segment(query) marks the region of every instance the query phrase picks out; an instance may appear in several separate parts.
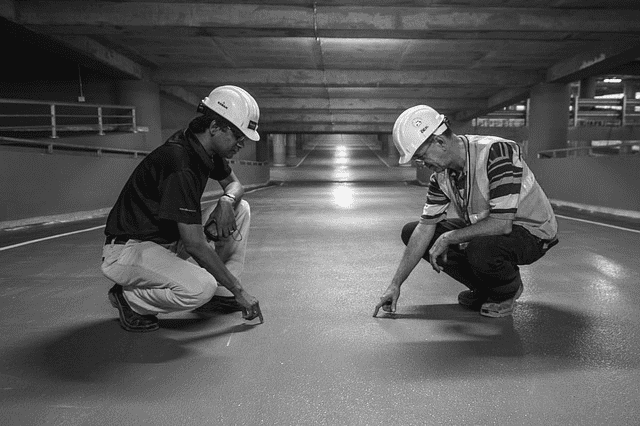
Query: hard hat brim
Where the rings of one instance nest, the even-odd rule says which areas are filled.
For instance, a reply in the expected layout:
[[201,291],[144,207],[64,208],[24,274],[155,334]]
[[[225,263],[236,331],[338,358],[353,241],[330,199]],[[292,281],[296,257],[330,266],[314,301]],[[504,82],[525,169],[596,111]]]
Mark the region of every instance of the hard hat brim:
[[418,149],[433,135],[437,136],[442,134],[446,131],[447,127],[446,120],[443,114],[440,122],[433,132],[427,136],[425,140],[411,152],[408,152],[399,159],[399,164],[406,164],[411,162],[413,156]]
[[260,139],[260,137],[257,131],[248,129],[242,131],[245,136],[249,139],[255,142],[258,142]]

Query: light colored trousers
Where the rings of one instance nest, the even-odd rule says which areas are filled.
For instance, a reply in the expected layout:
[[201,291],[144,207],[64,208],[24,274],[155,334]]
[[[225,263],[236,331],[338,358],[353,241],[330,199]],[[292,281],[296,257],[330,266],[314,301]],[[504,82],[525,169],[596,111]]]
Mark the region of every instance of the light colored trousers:
[[[209,301],[213,295],[232,296],[231,292],[222,286],[218,286],[214,277],[207,271],[198,265],[186,252],[181,241],[175,243],[164,245],[148,241],[130,240],[125,244],[106,244],[103,249],[103,260],[101,268],[104,275],[115,283],[123,286],[124,296],[134,311],[142,315],[174,312],[194,309]],[[236,207],[235,214],[237,229],[233,235],[216,242],[210,242],[231,273],[239,280],[244,267],[246,250],[250,224],[250,208],[248,202],[241,200]],[[204,225],[218,203],[214,203],[203,212],[203,225]]]

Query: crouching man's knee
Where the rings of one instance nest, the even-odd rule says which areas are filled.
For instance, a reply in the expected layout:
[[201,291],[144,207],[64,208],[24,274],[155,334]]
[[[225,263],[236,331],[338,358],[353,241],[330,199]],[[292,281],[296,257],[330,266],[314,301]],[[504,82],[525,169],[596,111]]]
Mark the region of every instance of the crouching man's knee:
[[249,219],[251,214],[250,209],[250,204],[244,199],[239,202],[235,208],[235,214],[236,220]]
[[179,306],[180,310],[192,310],[208,302],[212,298],[217,287],[217,284],[214,278],[210,274],[203,270],[201,276],[189,283],[189,285],[174,290],[173,293],[174,300],[177,306]]
[[401,232],[401,238],[404,244],[407,245],[411,236],[413,233],[418,224],[417,220],[416,222],[412,222],[405,224]]

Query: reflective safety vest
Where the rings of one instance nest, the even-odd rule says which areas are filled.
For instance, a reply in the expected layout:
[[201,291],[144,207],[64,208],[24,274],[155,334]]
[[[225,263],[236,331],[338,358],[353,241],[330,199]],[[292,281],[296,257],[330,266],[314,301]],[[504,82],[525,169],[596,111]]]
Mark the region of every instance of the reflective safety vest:
[[[514,224],[522,226],[535,236],[546,240],[555,237],[557,232],[557,222],[549,200],[536,180],[534,175],[525,162],[521,157],[521,148],[516,142],[493,136],[473,135],[464,135],[468,153],[466,162],[467,182],[463,197],[452,183],[448,169],[435,175],[440,188],[451,201],[451,205],[459,217],[464,219],[469,224],[473,224],[488,216],[500,219],[512,219]],[[513,163],[518,168],[522,168],[522,178],[520,191],[517,202],[513,200],[517,207],[516,213],[491,213],[489,178],[487,172],[487,163],[491,145],[497,142],[508,143],[513,149]]]

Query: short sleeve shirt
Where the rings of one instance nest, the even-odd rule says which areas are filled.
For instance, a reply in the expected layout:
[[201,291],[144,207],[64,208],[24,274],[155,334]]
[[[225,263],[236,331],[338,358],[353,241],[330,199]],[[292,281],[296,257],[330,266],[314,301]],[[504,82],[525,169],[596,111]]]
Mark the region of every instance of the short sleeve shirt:
[[[519,198],[522,182],[523,170],[519,155],[510,144],[503,142],[496,142],[490,146],[487,161],[487,175],[489,182],[490,216],[503,219],[514,219],[518,208]],[[446,194],[445,189],[441,188],[435,172],[430,178],[426,201],[421,218],[422,223],[436,223],[446,218],[447,211],[452,199],[463,207],[469,202],[463,198],[468,197],[463,188],[459,190],[459,194]],[[454,179],[455,183],[464,181],[464,179]],[[448,170],[443,172],[448,176],[452,174]],[[471,165],[467,164],[465,169],[468,170]],[[451,187],[458,187],[457,183]]]
[[181,130],[173,135],[162,145],[154,150],[140,162],[124,186],[107,219],[105,234],[155,242],[162,244],[172,243],[180,238],[177,223],[194,224],[202,224],[201,198],[209,178],[220,181],[228,177],[232,171],[227,160],[217,155],[210,157],[192,132],[188,130]]

